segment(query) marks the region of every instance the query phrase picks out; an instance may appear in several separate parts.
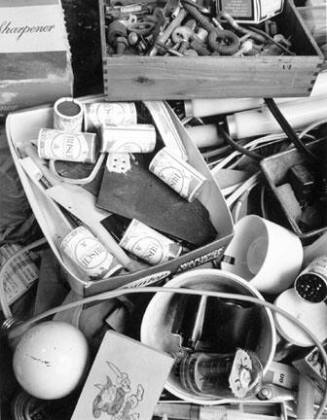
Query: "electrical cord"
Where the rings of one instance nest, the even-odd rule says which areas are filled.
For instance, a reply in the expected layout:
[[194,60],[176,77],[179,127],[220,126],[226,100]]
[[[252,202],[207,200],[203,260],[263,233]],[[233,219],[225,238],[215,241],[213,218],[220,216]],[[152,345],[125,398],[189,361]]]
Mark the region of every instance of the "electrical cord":
[[37,240],[19,250],[19,251],[10,257],[0,269],[0,303],[3,314],[6,319],[10,319],[13,315],[6,298],[6,293],[4,287],[5,273],[8,268],[16,258],[34,248],[38,247],[47,243],[46,238],[41,239]]
[[249,150],[242,146],[232,139],[232,138],[223,128],[219,123],[218,125],[218,134],[221,135],[225,142],[231,146],[236,150],[252,159],[257,162],[260,162],[262,158],[259,154],[253,151]]
[[[77,306],[131,294],[140,293],[155,293],[159,292],[172,293],[187,295],[193,295],[213,297],[224,299],[233,300],[252,303],[269,309],[272,311],[281,315],[290,321],[303,331],[312,341],[320,353],[322,357],[325,367],[327,367],[327,354],[323,346],[310,329],[303,324],[296,318],[284,310],[271,303],[259,298],[243,295],[230,293],[226,293],[207,290],[181,288],[159,287],[141,287],[137,288],[122,288],[102,293],[89,297],[81,299],[77,301],[48,310],[20,324],[13,326],[8,332],[8,339],[12,340],[16,339],[30,327],[35,323],[55,314],[61,312],[74,308]],[[314,419],[319,419],[323,412],[327,402],[327,387],[325,387],[320,405]]]
[[286,47],[274,39],[268,34],[264,31],[252,26],[249,26],[249,29],[252,31],[257,33],[261,35],[284,51],[285,52],[290,55],[297,55],[291,51]]
[[316,163],[320,163],[320,159],[303,143],[282,113],[273,98],[264,98],[265,103],[272,114],[276,120],[291,142],[313,162]]
[[319,127],[320,125],[327,124],[327,118],[324,118],[324,119],[317,121],[313,123],[308,126],[303,130],[301,132],[299,135],[300,140],[301,139],[305,136],[307,136],[309,132]]

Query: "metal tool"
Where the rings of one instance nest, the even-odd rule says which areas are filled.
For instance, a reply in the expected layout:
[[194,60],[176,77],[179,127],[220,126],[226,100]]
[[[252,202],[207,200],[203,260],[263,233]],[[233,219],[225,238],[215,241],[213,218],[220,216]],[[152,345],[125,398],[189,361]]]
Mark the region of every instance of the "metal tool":
[[210,48],[215,52],[225,55],[230,55],[235,53],[239,49],[240,43],[239,39],[235,33],[231,31],[216,27],[209,21],[207,17],[202,14],[197,8],[187,2],[183,2],[183,6],[185,9],[198,23],[201,26],[209,32],[209,38],[208,40]]

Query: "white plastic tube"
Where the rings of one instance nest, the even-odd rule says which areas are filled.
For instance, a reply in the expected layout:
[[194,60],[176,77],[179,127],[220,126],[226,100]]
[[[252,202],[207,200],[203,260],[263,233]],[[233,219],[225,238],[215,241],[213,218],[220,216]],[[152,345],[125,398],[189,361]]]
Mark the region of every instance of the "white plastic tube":
[[187,127],[187,131],[194,142],[199,148],[214,146],[219,146],[223,145],[224,141],[218,134],[217,124],[206,124],[204,125],[195,126],[191,127]]
[[[222,114],[226,114],[260,107],[264,102],[262,98],[223,98],[203,99],[194,99],[185,101],[185,111],[186,117],[204,117]],[[327,70],[318,75],[310,97],[321,96],[327,96]],[[293,101],[301,101],[307,98],[299,97],[285,97],[281,98],[276,98],[276,103],[281,103]]]
[[[232,137],[238,139],[263,135],[269,133],[281,133],[282,129],[270,111],[265,105],[257,109],[249,110],[233,114],[226,117],[229,132]],[[327,114],[327,95],[325,96],[309,97],[299,101],[293,101],[279,104],[279,108],[292,127],[296,130],[304,128],[308,125],[324,118]]]

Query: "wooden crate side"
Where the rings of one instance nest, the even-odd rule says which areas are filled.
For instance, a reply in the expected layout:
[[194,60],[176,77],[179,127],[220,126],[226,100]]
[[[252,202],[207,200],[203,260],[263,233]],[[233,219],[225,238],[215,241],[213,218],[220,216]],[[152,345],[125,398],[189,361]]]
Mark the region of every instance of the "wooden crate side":
[[[101,45],[102,57],[104,61],[107,57],[106,35],[105,32],[105,14],[104,9],[105,5],[104,0],[99,0],[99,13],[100,33],[100,39]],[[105,61],[103,64],[104,68],[105,66]]]
[[321,61],[323,61],[323,56],[316,43],[313,37],[303,19],[300,13],[294,5],[293,0],[285,1],[284,12],[280,17],[276,19],[277,23],[286,37],[290,37],[292,44],[292,50],[294,50],[298,56],[316,55],[320,57]]
[[105,91],[109,100],[162,99],[180,99],[202,97],[229,97],[274,96],[302,96],[309,95],[319,70],[320,61],[317,56],[299,57],[228,57],[146,57],[125,56],[121,57],[113,57],[105,60]]

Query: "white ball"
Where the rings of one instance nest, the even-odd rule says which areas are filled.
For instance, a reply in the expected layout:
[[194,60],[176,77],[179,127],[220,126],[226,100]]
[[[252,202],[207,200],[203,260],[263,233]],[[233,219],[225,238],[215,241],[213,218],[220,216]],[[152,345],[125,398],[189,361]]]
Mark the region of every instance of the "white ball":
[[88,358],[88,344],[86,339],[79,329],[65,322],[51,321],[38,324],[24,333],[15,350],[13,358],[13,367],[16,378],[22,387],[31,395],[37,398],[48,400],[61,398],[72,392],[79,383],[82,378],[87,366]]

